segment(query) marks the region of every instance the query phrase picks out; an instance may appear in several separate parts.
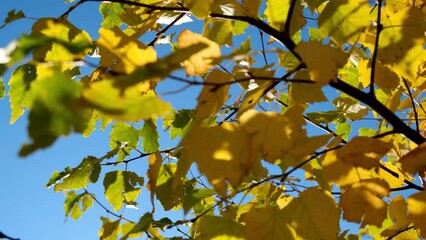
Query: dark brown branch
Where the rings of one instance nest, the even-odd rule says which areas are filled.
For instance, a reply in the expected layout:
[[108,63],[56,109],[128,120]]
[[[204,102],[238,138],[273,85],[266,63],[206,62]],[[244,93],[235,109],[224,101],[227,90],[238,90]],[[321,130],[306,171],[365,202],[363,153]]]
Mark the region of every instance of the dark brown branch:
[[57,20],[64,18],[67,18],[69,14],[73,11],[79,6],[83,3],[84,3],[84,0],[82,0],[73,5],[69,7],[69,9],[67,11],[57,18]]
[[381,23],[381,14],[382,0],[378,0],[378,9],[377,30],[376,35],[375,42],[372,59],[371,73],[370,80],[370,89],[369,94],[373,97],[375,97],[374,89],[375,79],[375,73],[377,58],[378,51],[379,39],[380,34],[383,29],[383,27]]
[[414,228],[414,226],[409,226],[411,227],[407,227],[402,229],[398,231],[394,234],[386,238],[386,240],[390,240],[397,236],[398,235],[406,231],[410,230]]
[[259,28],[260,39],[261,41],[262,53],[265,64],[266,65],[268,65],[268,63],[265,52],[264,38],[264,34]]
[[395,131],[402,134],[417,144],[422,144],[426,139],[417,132],[408,126],[402,121],[390,110],[381,103],[376,99],[371,97],[371,95],[367,94],[356,88],[340,80],[334,82],[330,82],[330,86],[335,88],[368,105],[372,109],[378,113],[393,126]]
[[0,231],[0,239],[4,239],[15,240],[21,240],[18,238],[13,238],[9,236],[6,235]]
[[290,4],[289,9],[287,14],[286,23],[285,21],[284,34],[286,34],[287,36],[291,36],[290,35],[291,22],[294,10],[296,4],[296,0],[292,0]]
[[155,44],[162,35],[169,29],[177,23],[180,19],[186,15],[186,13],[182,13],[177,17],[173,20],[173,21],[160,31],[156,34],[156,37],[147,45],[150,46],[154,46]]
[[418,133],[420,132],[419,127],[419,123],[418,116],[415,104],[413,97],[411,93],[411,91],[405,78],[403,76],[402,79],[407,90],[409,95],[409,97],[411,101],[413,109],[415,120],[416,125],[416,129]]

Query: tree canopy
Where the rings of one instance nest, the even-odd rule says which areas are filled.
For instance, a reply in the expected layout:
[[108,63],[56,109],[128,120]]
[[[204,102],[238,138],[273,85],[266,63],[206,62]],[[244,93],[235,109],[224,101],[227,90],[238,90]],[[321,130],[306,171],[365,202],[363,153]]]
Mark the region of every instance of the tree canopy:
[[[66,217],[77,220],[90,207],[103,208],[108,215],[101,217],[100,239],[130,239],[144,235],[150,238],[199,239],[359,239],[368,234],[377,239],[411,239],[426,238],[426,114],[423,91],[426,87],[426,54],[425,50],[426,8],[423,0],[332,0],[241,0],[111,0],[65,0],[70,8],[60,16],[33,19],[31,32],[23,35],[0,52],[0,75],[13,71],[6,84],[0,80],[0,97],[9,96],[11,109],[11,125],[22,116],[28,117],[29,142],[23,143],[18,155],[25,157],[40,149],[49,148],[59,138],[74,133],[90,138],[92,132],[110,129],[110,151],[101,156],[88,155],[78,164],[53,173],[45,186],[66,194],[64,206]],[[103,19],[96,37],[67,20],[69,16],[78,13],[80,7],[89,2],[97,2]],[[151,209],[142,208],[139,219],[129,219],[121,210],[141,202],[151,202]],[[27,17],[27,13],[12,8],[1,28]],[[158,208],[170,212],[183,211],[185,218],[157,217]],[[133,162],[145,162],[148,171],[132,168]],[[104,194],[94,194],[89,188],[95,185],[103,186]],[[358,229],[344,229],[343,222],[359,223]],[[164,137],[176,140],[173,147],[162,146]],[[141,191],[149,191],[149,199],[142,199]],[[201,90],[195,95],[185,93],[193,88]],[[105,198],[109,205],[101,204],[100,198]]]

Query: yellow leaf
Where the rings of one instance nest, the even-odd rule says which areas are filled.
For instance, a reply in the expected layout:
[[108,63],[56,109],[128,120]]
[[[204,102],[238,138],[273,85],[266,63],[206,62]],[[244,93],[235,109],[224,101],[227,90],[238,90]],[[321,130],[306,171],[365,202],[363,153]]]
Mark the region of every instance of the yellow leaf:
[[412,195],[407,199],[409,215],[413,222],[414,226],[421,230],[422,232],[426,233],[426,192],[424,189],[423,191],[416,193]]
[[340,210],[339,209],[330,193],[320,189],[321,188],[310,188],[299,194],[299,197],[292,199],[290,203],[283,209],[283,215],[285,215],[288,220],[289,225],[294,228],[297,234],[304,239],[318,240],[323,239],[337,239],[339,231]]
[[230,85],[229,83],[232,81],[232,75],[228,74],[217,69],[210,72],[205,80],[206,83],[210,83],[225,84],[219,87],[212,85],[205,84],[197,100],[198,103],[195,111],[196,113],[196,119],[201,120],[207,119],[213,115],[217,113],[217,112],[227,100],[229,96],[228,93]]
[[382,165],[394,172],[398,174],[398,176],[396,177],[388,172],[380,168],[377,170],[374,169],[372,174],[374,177],[378,177],[382,179],[388,183],[390,188],[397,188],[402,187],[405,183],[404,184],[405,177],[401,170],[396,166],[389,162],[381,162]]
[[379,167],[379,160],[391,149],[392,145],[384,142],[378,139],[366,137],[360,137],[355,137],[343,147],[337,150],[336,153],[337,158],[341,160],[346,163],[350,164],[357,167],[361,167],[366,169],[370,169],[375,167]]
[[153,209],[152,212],[155,212],[154,197],[156,189],[157,180],[158,176],[162,163],[162,158],[160,153],[158,152],[151,154],[148,159],[149,167],[149,168],[147,172],[147,176],[149,180],[146,186],[148,190],[150,190],[151,191],[150,198]]
[[172,109],[169,103],[163,101],[157,97],[153,91],[150,91],[145,94],[141,94],[138,86],[128,87],[123,92],[113,86],[113,81],[105,80],[94,82],[83,90],[83,95],[84,99],[89,106],[96,108],[112,118],[119,120],[135,121],[153,118],[167,114]]
[[[267,7],[265,11],[265,15],[267,16],[268,21],[272,27],[280,31],[284,30],[285,23],[286,23],[290,5],[291,5],[291,0],[267,0],[266,5]],[[295,7],[292,14],[291,23],[289,31],[290,35],[294,34],[306,24],[306,19],[299,13],[304,10],[302,10],[300,3],[296,3]]]
[[194,16],[199,19],[204,19],[209,15],[210,11],[210,7],[213,2],[213,0],[187,0],[183,2],[185,7],[189,9]]
[[424,35],[426,28],[424,16],[424,12],[416,7],[406,7],[394,12],[390,12],[386,11],[381,22],[383,25],[383,30],[380,35],[379,41],[378,58],[380,60],[386,65],[387,65],[395,72],[414,82],[418,74],[418,68],[423,61],[426,60],[426,55],[424,49],[425,36]]
[[336,81],[338,69],[344,66],[347,60],[349,55],[340,49],[324,45],[318,42],[301,42],[296,45],[295,51],[299,54],[303,61],[307,66],[311,80],[315,81],[320,84],[323,85],[327,84],[331,81]]
[[244,113],[239,119],[239,121],[243,130],[252,137],[251,146],[251,151],[253,156],[257,156],[259,152],[263,152],[263,158],[267,161],[273,163],[278,159],[285,156],[285,154],[291,151],[295,146],[295,142],[299,139],[306,137],[306,132],[301,128],[304,123],[303,114],[303,107],[295,105],[288,110],[285,115],[280,115],[274,112],[258,112],[254,110],[250,110]]
[[218,240],[244,240],[244,228],[240,223],[236,222],[231,219],[226,217],[210,216],[204,216],[195,222],[192,229],[199,233],[195,239]]
[[398,196],[392,199],[389,205],[389,213],[391,220],[392,218],[393,225],[388,228],[381,233],[381,236],[389,237],[392,236],[400,230],[408,226],[411,222],[411,221],[408,217],[408,212],[407,205],[404,198],[402,196]]
[[239,186],[253,164],[257,156],[252,156],[249,150],[251,148],[249,135],[243,131],[237,124],[225,123],[222,125],[208,128],[199,126],[195,124],[186,138],[183,142],[185,156],[197,163],[200,172],[204,174],[209,181],[222,196],[226,197],[226,186],[228,181],[234,188]]
[[118,28],[109,29],[101,28],[99,31],[100,37],[97,41],[101,58],[100,64],[105,67],[111,67],[114,71],[126,73],[131,73],[138,67],[146,65],[146,64],[155,62],[157,59],[155,50],[151,47],[146,47],[139,41],[126,35]]
[[399,162],[401,165],[402,170],[411,174],[416,174],[416,173],[425,171],[426,165],[426,163],[424,159],[426,158],[426,142],[422,143],[418,147],[411,151],[400,159]]
[[[291,88],[289,92],[291,98],[295,103],[299,103],[301,104],[318,102],[327,101],[327,99],[321,89],[323,87],[322,86],[315,84],[294,82],[293,84],[292,82]],[[298,71],[294,78],[294,79],[301,80],[310,80],[308,71],[304,70],[300,70],[302,71]]]
[[336,156],[336,151],[327,152],[322,162],[323,170],[327,180],[331,183],[336,183],[340,187],[350,186],[351,185],[358,182],[362,179],[367,179],[371,177],[371,173],[367,170],[359,167],[355,167],[352,165],[339,160]]
[[221,56],[220,48],[218,44],[208,39],[203,37],[199,34],[194,33],[189,30],[185,29],[180,34],[178,37],[179,48],[185,48],[199,43],[203,43],[208,45],[208,47],[198,52],[193,54],[189,59],[184,61],[183,64],[187,75],[203,75],[207,72],[209,68],[213,67],[213,63],[215,59]]
[[341,196],[339,205],[344,209],[343,218],[351,222],[362,222],[362,226],[369,224],[380,227],[387,214],[387,206],[386,202],[382,200],[382,196],[389,196],[389,189],[388,185],[385,181],[378,179],[366,179],[352,185],[348,188],[344,190]]
[[288,217],[283,210],[276,207],[267,207],[265,208],[253,208],[247,213],[246,213],[241,216],[246,223],[245,230],[247,239],[252,240],[279,240],[298,239],[294,229],[291,228],[288,223]]
[[[399,77],[397,74],[381,63],[376,61],[375,76],[375,82],[379,87],[392,89],[397,87],[399,84]],[[362,59],[358,62],[359,79],[361,83],[362,83],[363,87],[369,87],[371,80],[371,60],[369,61]]]

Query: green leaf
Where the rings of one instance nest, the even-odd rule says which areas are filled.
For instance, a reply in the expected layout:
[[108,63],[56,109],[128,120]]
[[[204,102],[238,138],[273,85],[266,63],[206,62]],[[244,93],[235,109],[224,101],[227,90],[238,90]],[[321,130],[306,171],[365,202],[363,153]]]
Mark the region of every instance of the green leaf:
[[107,115],[118,120],[137,121],[165,115],[171,110],[171,105],[158,98],[153,91],[150,91],[145,94],[141,94],[138,86],[128,87],[123,92],[113,86],[113,81],[102,80],[104,81],[94,82],[91,86],[83,91],[83,97],[89,105],[97,109]]
[[233,24],[233,32],[234,36],[240,35],[245,33],[245,31],[249,26],[250,25],[246,22],[240,21],[234,21]]
[[170,130],[170,139],[173,139],[179,136],[179,137],[183,137],[189,129],[191,121],[195,118],[195,111],[191,109],[181,109],[176,113],[172,116],[169,117],[169,121],[170,121],[169,125],[165,126],[163,123],[163,127],[167,128],[167,126]]
[[37,76],[35,65],[25,64],[20,66],[14,70],[12,74],[8,84],[10,88],[8,95],[10,96],[10,100],[12,112],[12,115],[9,123],[13,124],[24,112],[24,108],[30,108],[32,105],[32,97],[30,86],[31,82],[35,80]]
[[103,223],[101,228],[98,234],[100,238],[100,240],[115,240],[118,238],[119,230],[120,219],[113,221],[107,218],[101,217],[101,219]]
[[146,213],[139,219],[138,223],[130,223],[132,224],[127,223],[122,225],[122,233],[123,237],[120,239],[125,239],[129,238],[140,237],[141,236],[143,232],[147,231],[153,222],[154,221],[151,213]]
[[142,143],[143,148],[145,153],[152,153],[158,151],[159,147],[159,145],[158,141],[160,137],[157,131],[156,123],[151,119],[147,120],[146,120],[143,127],[140,131],[140,136],[143,138]]
[[119,148],[119,154],[117,162],[121,162],[127,156],[128,156],[133,149],[137,148],[139,140],[139,134],[136,128],[126,123],[122,122],[116,122],[113,126],[110,135],[110,145],[111,149]]
[[376,130],[369,128],[360,128],[358,129],[359,135],[360,136],[372,137],[376,135]]
[[118,210],[122,207],[124,203],[134,203],[141,191],[141,188],[135,187],[138,185],[143,186],[144,181],[143,177],[139,177],[136,173],[128,171],[123,171],[114,171],[106,173],[104,179],[103,183],[105,190],[105,195],[107,200],[113,207],[114,211]]
[[85,130],[87,121],[86,117],[85,110],[80,108],[77,103],[81,95],[81,84],[66,77],[54,69],[53,72],[46,77],[33,82],[31,86],[34,96],[34,102],[29,117],[29,124],[28,129],[29,135],[32,141],[28,144],[24,144],[19,152],[20,156],[26,156],[38,149],[48,147],[60,136],[67,135],[72,131],[81,133]]
[[173,189],[172,185],[174,177],[174,173],[175,173],[177,168],[176,164],[166,164],[161,166],[158,176],[157,181],[156,190],[156,194],[157,198],[163,206],[166,211],[171,209],[175,207],[180,207],[181,201],[183,194],[182,189],[176,188],[178,189]]
[[72,216],[71,217],[75,220],[76,220],[81,217],[83,212],[85,211],[93,205],[93,199],[89,194],[85,193],[83,193],[78,195],[73,191],[69,191],[71,192],[66,193],[66,198],[64,206],[65,213],[66,217]]
[[[192,208],[201,207],[198,205],[204,205],[205,203],[204,204],[200,204],[202,200],[212,196],[215,192],[214,190],[210,189],[200,189],[194,188],[193,184],[191,182],[185,189],[185,197],[183,201],[183,204],[184,214],[187,214]],[[203,209],[209,207],[207,206],[205,207],[201,206]]]
[[5,20],[4,19],[4,23],[0,26],[0,29],[4,28],[7,25],[12,22],[26,17],[24,13],[21,11],[16,12],[16,9],[12,9],[14,10],[9,11]]
[[281,67],[287,68],[289,69],[293,69],[298,66],[300,62],[291,52],[287,51],[279,51],[278,54],[278,59]]
[[5,85],[2,78],[0,76],[0,99],[4,98],[5,94]]
[[314,112],[308,113],[306,114],[308,118],[312,121],[316,123],[329,123],[333,121],[343,114],[339,111],[335,110],[329,110],[331,111],[319,112]]
[[103,19],[102,24],[101,22],[102,27],[107,28],[120,27],[122,23],[122,22],[120,18],[120,14],[122,10],[121,4],[119,3],[108,3],[104,2],[100,5],[99,10],[103,17]]
[[347,140],[349,135],[351,131],[351,125],[349,123],[345,122],[343,123],[338,123],[336,126],[336,134],[341,136],[343,138],[341,139]]
[[194,16],[199,19],[205,19],[208,15],[210,12],[210,7],[213,2],[213,0],[187,0],[189,1],[184,1],[184,6],[189,9]]
[[87,156],[89,157],[84,158],[82,162],[76,167],[72,169],[68,168],[63,172],[59,173],[54,173],[52,177],[46,186],[48,187],[57,182],[61,180],[63,181],[56,184],[54,188],[54,192],[70,190],[75,190],[80,189],[86,187],[88,182],[92,183],[96,182],[99,176],[100,170],[100,164],[99,166],[100,159],[92,156]]
[[220,45],[226,45],[231,46],[233,45],[232,41],[233,35],[233,26],[231,21],[229,20],[220,20],[222,21],[213,20],[212,23],[206,22],[203,32],[203,36],[219,44]]

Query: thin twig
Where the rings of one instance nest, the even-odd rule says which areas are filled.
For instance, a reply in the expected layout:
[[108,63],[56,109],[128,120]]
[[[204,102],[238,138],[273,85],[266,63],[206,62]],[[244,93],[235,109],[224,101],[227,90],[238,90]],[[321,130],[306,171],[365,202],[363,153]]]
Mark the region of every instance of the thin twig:
[[[100,164],[102,166],[109,166],[113,165],[115,166],[121,164],[128,164],[130,162],[146,157],[156,153],[156,152],[147,153],[143,153],[141,152],[139,156],[135,157],[125,160],[118,162],[108,162]],[[159,153],[169,153],[175,150],[176,148],[177,147],[169,149],[159,151]]]
[[158,32],[157,31],[156,37],[147,45],[150,46],[154,46],[155,44],[162,35],[169,29],[174,25],[183,17],[187,14],[186,13],[182,13],[177,17],[169,24],[164,28]]
[[416,129],[418,133],[420,132],[419,127],[419,123],[418,116],[414,100],[409,87],[407,82],[405,78],[403,76],[402,79],[407,90],[412,104],[414,115],[416,125]]
[[261,40],[262,54],[265,64],[266,65],[268,65],[268,63],[265,52],[264,38],[263,34],[264,34],[259,28],[260,40]]
[[383,29],[383,27],[381,23],[381,14],[382,0],[379,0],[377,1],[378,5],[378,10],[377,29],[374,48],[372,59],[371,71],[370,82],[370,90],[369,92],[370,96],[374,97],[375,98],[374,86],[375,82],[375,74],[378,50],[379,40],[380,34]]
[[414,226],[409,226],[411,227],[407,227],[402,229],[398,231],[392,235],[386,238],[386,240],[390,240],[397,236],[398,235],[406,231],[410,230],[414,228]]
[[0,231],[0,239],[16,240],[21,240],[18,238],[13,238],[9,236],[8,236]]

